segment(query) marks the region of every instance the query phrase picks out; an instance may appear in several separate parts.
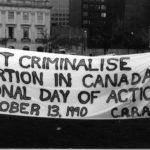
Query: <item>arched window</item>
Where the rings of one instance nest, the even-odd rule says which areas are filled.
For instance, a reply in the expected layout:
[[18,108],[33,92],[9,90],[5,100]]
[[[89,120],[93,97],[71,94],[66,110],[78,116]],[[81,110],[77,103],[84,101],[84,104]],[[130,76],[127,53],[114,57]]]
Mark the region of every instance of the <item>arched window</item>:
[[29,52],[30,48],[28,46],[25,46],[24,45],[23,50],[28,50]]
[[37,47],[37,49],[38,52],[43,52],[44,50],[45,49],[41,46]]
[[15,49],[15,47],[14,46],[10,46],[7,48],[11,49]]

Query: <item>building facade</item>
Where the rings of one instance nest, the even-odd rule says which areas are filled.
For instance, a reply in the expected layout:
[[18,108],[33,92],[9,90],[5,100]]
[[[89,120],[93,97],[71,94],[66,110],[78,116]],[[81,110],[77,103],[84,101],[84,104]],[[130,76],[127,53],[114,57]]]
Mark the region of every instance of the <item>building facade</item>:
[[11,48],[28,50],[37,51],[43,51],[44,49],[43,38],[44,34],[50,35],[50,17],[51,7],[49,1],[47,0],[39,1],[41,0],[0,0],[0,46]]
[[[124,26],[122,36],[123,37],[122,40],[124,44],[123,46],[124,48],[133,49],[144,49],[148,48],[149,42],[148,30],[150,23],[150,18],[149,20],[150,12],[150,1],[148,0],[125,0],[125,6],[124,19],[123,17],[124,22]],[[121,39],[120,36],[119,39]]]
[[70,13],[70,26],[73,27],[81,28],[82,26],[82,18],[81,7],[82,1],[80,0],[70,0],[70,11],[69,9]]
[[68,26],[69,24],[69,9],[70,5],[69,0],[50,0],[52,8],[51,22],[53,26],[58,26],[56,25],[63,26]]
[[83,0],[82,3],[82,26],[86,31],[87,29],[87,44],[88,48],[103,48],[104,50],[110,48],[112,43],[112,33],[114,29],[113,29],[117,22],[119,22],[119,24],[123,24],[125,1],[123,0]]
[[107,15],[108,9],[107,4],[107,0],[83,0],[82,3],[81,9],[82,11],[82,29],[83,27],[86,31],[87,29],[87,44],[88,48],[98,48],[103,47],[104,43],[106,36],[106,30],[108,14]]

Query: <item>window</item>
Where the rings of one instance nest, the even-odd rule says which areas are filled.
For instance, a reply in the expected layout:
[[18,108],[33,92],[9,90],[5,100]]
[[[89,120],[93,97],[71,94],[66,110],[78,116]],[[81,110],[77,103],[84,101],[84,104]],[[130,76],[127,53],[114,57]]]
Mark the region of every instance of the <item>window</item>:
[[13,39],[14,37],[14,27],[8,27],[8,38]]
[[44,50],[45,49],[41,46],[37,48],[38,53],[39,52],[43,52]]
[[83,20],[83,24],[88,24],[88,20]]
[[23,20],[25,21],[29,21],[29,13],[27,12],[23,12]]
[[38,28],[37,31],[37,37],[38,39],[42,39],[43,37],[43,28]]
[[88,16],[88,12],[83,12],[83,16],[86,16],[84,17]]
[[37,20],[38,24],[43,24],[43,13],[37,13]]
[[83,7],[84,9],[88,9],[88,5],[86,4],[84,4]]
[[106,13],[104,11],[102,14],[101,12],[101,17],[104,18],[106,18]]
[[14,46],[10,46],[7,48],[11,49],[15,49],[15,47]]
[[29,27],[24,27],[23,30],[23,38],[26,39],[24,38],[29,38]]
[[101,5],[97,5],[96,4],[95,9],[100,10],[101,9]]
[[106,10],[106,6],[105,5],[101,5],[101,9],[104,10]]
[[14,20],[14,12],[13,11],[9,11],[8,14],[8,20]]
[[10,24],[14,24],[15,22],[15,12],[13,11],[8,11],[7,16],[7,23]]
[[29,51],[30,49],[30,47],[29,46],[25,46],[24,45],[23,50],[25,50]]
[[58,16],[57,12],[55,15],[54,13],[54,16]]
[[11,0],[7,0],[8,3],[11,3]]

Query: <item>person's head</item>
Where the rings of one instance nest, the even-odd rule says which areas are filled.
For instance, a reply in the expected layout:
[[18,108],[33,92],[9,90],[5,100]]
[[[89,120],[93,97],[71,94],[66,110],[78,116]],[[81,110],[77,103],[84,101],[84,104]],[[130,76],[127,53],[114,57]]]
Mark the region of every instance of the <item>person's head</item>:
[[59,53],[61,54],[65,54],[66,53],[65,49],[59,49]]

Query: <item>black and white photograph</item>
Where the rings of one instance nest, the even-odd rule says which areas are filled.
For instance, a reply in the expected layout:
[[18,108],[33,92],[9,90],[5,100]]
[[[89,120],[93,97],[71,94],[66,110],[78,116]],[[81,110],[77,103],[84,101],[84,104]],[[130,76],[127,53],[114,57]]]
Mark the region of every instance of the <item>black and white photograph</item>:
[[0,149],[95,149],[145,149],[150,148],[150,44],[150,0],[0,0]]

